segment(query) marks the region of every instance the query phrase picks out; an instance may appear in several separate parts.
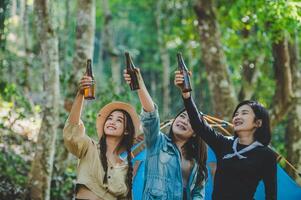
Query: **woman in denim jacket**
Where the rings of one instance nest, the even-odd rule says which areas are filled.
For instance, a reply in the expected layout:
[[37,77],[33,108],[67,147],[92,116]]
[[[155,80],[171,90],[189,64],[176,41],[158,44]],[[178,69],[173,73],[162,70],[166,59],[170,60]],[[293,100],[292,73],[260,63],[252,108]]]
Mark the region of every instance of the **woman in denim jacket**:
[[[182,200],[182,199],[189,200],[203,200],[205,195],[205,181],[207,177],[206,161],[207,157],[207,151],[205,143],[193,132],[187,113],[183,111],[175,117],[170,130],[169,135],[163,134],[160,130],[160,121],[157,107],[150,96],[145,86],[139,70],[137,68],[140,89],[138,89],[138,95],[143,108],[141,115],[141,119],[144,135],[145,133],[145,141],[147,152],[146,156],[145,175],[143,198],[145,200],[155,199]],[[124,74],[125,81],[130,84],[131,78],[125,69]]]

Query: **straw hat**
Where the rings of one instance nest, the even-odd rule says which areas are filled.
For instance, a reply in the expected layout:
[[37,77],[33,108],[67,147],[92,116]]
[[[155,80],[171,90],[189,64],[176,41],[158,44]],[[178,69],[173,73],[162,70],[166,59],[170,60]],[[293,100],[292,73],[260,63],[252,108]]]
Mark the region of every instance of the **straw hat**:
[[98,115],[96,121],[96,127],[99,138],[100,137],[103,135],[104,125],[107,118],[114,110],[123,110],[127,112],[130,116],[132,120],[134,127],[135,130],[134,137],[139,133],[140,122],[139,117],[134,108],[130,104],[122,102],[116,101],[115,101],[106,105],[102,108],[100,110],[98,113]]

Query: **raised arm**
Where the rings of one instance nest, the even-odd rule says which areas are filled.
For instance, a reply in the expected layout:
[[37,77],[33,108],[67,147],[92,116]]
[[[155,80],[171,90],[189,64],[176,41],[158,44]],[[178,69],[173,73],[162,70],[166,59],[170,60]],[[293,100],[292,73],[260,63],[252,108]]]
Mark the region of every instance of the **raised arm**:
[[[141,120],[142,124],[143,132],[145,135],[145,141],[147,148],[150,148],[154,146],[159,137],[160,129],[160,121],[158,111],[145,85],[141,74],[139,68],[137,68],[136,67],[139,84],[140,89],[137,90],[140,101],[143,108],[141,115]],[[127,70],[124,70],[124,77],[125,81],[129,84],[131,81],[130,75],[127,72]]]
[[[196,134],[198,134],[218,155],[225,141],[229,140],[209,126],[208,124],[200,114],[191,96],[191,92],[187,92],[183,93],[182,91],[183,102],[184,100],[184,105],[189,117],[192,128]],[[181,71],[176,71],[175,74],[175,82],[174,80],[175,85],[179,87],[180,89],[180,86],[183,82],[183,75],[179,72]]]
[[76,156],[76,157],[81,158],[85,153],[88,147],[88,143],[92,141],[91,140],[88,136],[85,135],[85,129],[84,125],[80,119],[83,106],[84,99],[83,90],[88,87],[92,84],[92,80],[89,76],[84,76],[81,80],[79,86],[80,84],[79,90],[76,96],[73,104],[71,110],[70,114],[66,123],[63,131],[64,143],[69,152],[70,152]]
[[82,110],[83,107],[84,97],[83,93],[84,89],[90,87],[92,84],[92,78],[88,76],[83,76],[83,77],[80,82],[79,87],[79,91],[78,91],[72,106],[71,111],[69,115],[69,123],[72,124],[79,124]]
[[[137,76],[139,84],[140,89],[137,90],[140,101],[142,106],[144,110],[144,111],[148,112],[152,112],[155,110],[155,106],[153,101],[144,83],[144,81],[140,72],[140,69],[138,68],[136,68]],[[129,73],[128,75],[126,68],[124,71],[124,78],[127,83],[130,84],[131,80]]]

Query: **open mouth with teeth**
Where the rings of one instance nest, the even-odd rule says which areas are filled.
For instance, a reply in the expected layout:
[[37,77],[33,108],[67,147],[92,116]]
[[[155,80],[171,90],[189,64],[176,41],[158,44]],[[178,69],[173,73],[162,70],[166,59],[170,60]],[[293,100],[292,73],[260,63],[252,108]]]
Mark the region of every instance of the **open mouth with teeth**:
[[239,121],[235,121],[234,124],[234,126],[239,126],[243,124],[243,122]]
[[176,128],[177,127],[182,130],[185,131],[188,129],[186,127],[183,123],[179,122],[176,124]]
[[106,127],[108,130],[116,130],[116,127],[109,125]]

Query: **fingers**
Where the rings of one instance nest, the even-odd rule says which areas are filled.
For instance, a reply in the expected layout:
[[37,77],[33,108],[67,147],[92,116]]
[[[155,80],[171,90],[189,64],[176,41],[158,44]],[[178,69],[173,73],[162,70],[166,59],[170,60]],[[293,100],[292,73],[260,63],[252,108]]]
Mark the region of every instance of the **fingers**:
[[177,86],[181,85],[183,83],[184,79],[184,78],[183,74],[179,71],[175,71],[175,75],[174,84]]
[[94,84],[94,80],[91,78],[93,77],[87,76],[84,75],[81,79],[79,85],[79,89],[82,90],[83,90],[90,87]]
[[[183,74],[178,70],[176,71],[175,72],[176,76],[178,74]],[[192,76],[192,71],[188,71],[188,75],[191,76]]]
[[174,84],[177,86],[181,86],[179,85],[183,84],[184,80],[182,79],[177,79],[179,80],[175,79],[174,82]]
[[126,78],[130,77],[130,76],[126,69],[125,70],[124,68],[123,73],[124,78]]
[[131,82],[131,78],[129,74],[128,74],[126,69],[124,69],[123,74],[124,79],[127,83],[128,84],[132,83]]
[[92,81],[92,77],[84,75],[83,77],[82,77],[80,82],[85,81]]
[[177,69],[174,73],[177,75],[178,74],[183,74],[178,70]]

